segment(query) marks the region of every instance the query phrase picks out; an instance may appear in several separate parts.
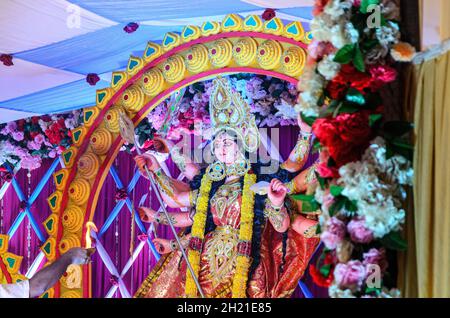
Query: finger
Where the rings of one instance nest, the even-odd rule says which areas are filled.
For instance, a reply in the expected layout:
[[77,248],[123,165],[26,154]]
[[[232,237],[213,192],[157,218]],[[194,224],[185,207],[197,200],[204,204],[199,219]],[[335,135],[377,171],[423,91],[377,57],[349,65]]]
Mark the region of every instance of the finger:
[[85,251],[87,252],[87,256],[89,257],[95,253],[96,251],[96,249],[94,248],[89,248]]

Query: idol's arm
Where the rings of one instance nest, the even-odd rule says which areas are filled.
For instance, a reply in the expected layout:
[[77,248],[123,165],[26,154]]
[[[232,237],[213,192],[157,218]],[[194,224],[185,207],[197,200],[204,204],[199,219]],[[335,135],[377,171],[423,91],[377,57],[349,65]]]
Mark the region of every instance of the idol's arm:
[[286,208],[284,204],[284,200],[287,192],[287,189],[281,181],[273,178],[269,186],[268,197],[265,203],[264,213],[265,217],[269,219],[270,222],[276,231],[281,233],[286,232],[289,227],[290,223],[290,219]]
[[172,141],[159,137],[155,137],[153,140],[156,151],[163,153],[169,153],[173,161],[188,180],[192,180],[200,171],[199,167],[195,164],[186,156],[182,154],[179,146],[174,144]]
[[307,160],[310,151],[310,147],[311,133],[301,131],[298,138],[296,145],[290,154],[287,160],[282,164],[282,168],[283,168],[290,172],[296,172],[302,169]]
[[315,164],[300,173],[287,183],[284,185],[287,187],[290,194],[300,193],[304,193],[307,189],[310,184],[316,181],[315,170],[316,167],[318,163],[317,161]]
[[[160,191],[162,198],[167,205],[172,208],[192,207],[192,195],[191,191],[187,190],[181,190],[180,181],[167,176],[161,168],[158,162],[155,157],[149,154],[143,154],[145,155],[136,156],[135,160],[140,171],[143,176],[147,177],[144,166],[147,166],[148,170],[152,171],[156,184]],[[185,189],[190,189],[185,183]]]
[[[151,223],[155,222],[159,224],[168,225],[167,219],[164,213],[155,211],[153,209],[145,207],[139,207],[139,214],[142,221],[147,223]],[[175,227],[185,228],[191,226],[193,223],[193,218],[192,220],[193,215],[192,213],[184,212],[174,212],[176,213],[169,212],[169,217]]]
[[[153,242],[156,248],[160,254],[165,254],[179,250],[179,248],[177,243],[175,239],[171,240],[159,238],[154,238]],[[187,248],[189,244],[190,234],[187,235],[180,238],[181,244],[185,250]]]

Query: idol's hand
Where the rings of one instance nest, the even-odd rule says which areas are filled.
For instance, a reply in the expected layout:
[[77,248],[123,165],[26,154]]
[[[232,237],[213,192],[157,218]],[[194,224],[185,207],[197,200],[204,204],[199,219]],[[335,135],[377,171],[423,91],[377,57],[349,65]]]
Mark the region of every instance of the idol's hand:
[[139,207],[138,212],[139,210],[139,215],[141,220],[146,223],[152,223],[155,221],[155,217],[157,213],[157,212],[150,208],[143,207]]
[[157,137],[153,138],[153,144],[156,151],[160,153],[169,153],[171,148],[173,148],[174,144],[170,141],[166,139],[160,137]]
[[307,133],[311,133],[312,129],[312,127],[307,124],[302,120],[301,115],[299,112],[297,120],[301,131]]
[[274,207],[280,207],[283,205],[287,192],[288,191],[286,187],[280,180],[276,179],[272,179],[269,186],[268,191],[268,197]]
[[157,249],[158,253],[162,254],[166,254],[172,252],[171,241],[166,239],[156,238],[152,240],[154,244],[156,249]]
[[146,165],[148,169],[153,172],[160,168],[159,162],[157,160],[153,155],[149,154],[142,154],[144,155],[139,155],[134,158],[138,167],[140,171],[143,176],[147,177],[145,170]]

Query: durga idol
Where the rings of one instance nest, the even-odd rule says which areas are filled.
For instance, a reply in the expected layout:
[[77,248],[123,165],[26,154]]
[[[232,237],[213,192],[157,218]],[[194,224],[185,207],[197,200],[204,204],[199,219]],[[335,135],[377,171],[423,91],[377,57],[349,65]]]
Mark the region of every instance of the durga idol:
[[[185,229],[180,240],[187,253],[195,278],[193,278],[175,240],[157,239],[153,240],[160,253],[164,254],[137,292],[135,297],[199,297],[196,279],[206,297],[232,298],[259,297],[289,297],[296,287],[318,242],[318,238],[314,236],[316,222],[301,215],[295,204],[290,204],[287,194],[304,190],[306,182],[311,182],[312,169],[305,170],[292,179],[292,168],[297,164],[290,159],[270,175],[264,172],[266,165],[249,162],[250,154],[256,153],[260,142],[258,128],[247,104],[238,93],[232,91],[226,79],[219,78],[214,81],[214,87],[209,104],[211,120],[214,132],[211,139],[213,162],[203,169],[196,168],[193,164],[182,162],[180,153],[170,152],[174,160],[190,180],[189,184],[173,179],[164,173],[155,157],[149,154],[140,155],[134,159],[142,173],[146,166],[152,173],[165,203],[171,208],[189,208],[191,212],[170,212],[169,216],[174,226]],[[140,207],[140,215],[143,221],[167,224],[166,216],[149,208]],[[264,194],[253,190],[252,186],[261,181],[265,181],[268,187]],[[300,161],[304,160],[304,152]]]

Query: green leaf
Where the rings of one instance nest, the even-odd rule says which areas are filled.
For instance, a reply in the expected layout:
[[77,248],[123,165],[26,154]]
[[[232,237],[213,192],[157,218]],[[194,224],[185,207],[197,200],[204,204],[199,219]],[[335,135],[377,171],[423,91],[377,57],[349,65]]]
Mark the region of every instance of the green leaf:
[[321,227],[319,222],[316,227],[316,231],[315,234],[318,235],[321,233]]
[[330,216],[334,216],[337,213],[344,207],[346,200],[347,199],[341,196],[342,197],[335,198],[335,199],[334,203],[330,206],[329,211]]
[[344,189],[343,187],[334,185],[331,185],[330,190],[330,194],[331,192],[332,196],[337,197],[341,194]]
[[320,272],[324,277],[328,277],[330,273],[331,269],[331,264],[326,264],[328,265],[325,265],[320,268]]
[[344,102],[341,107],[340,107],[338,112],[339,114],[344,113],[349,113],[351,114],[357,112],[361,110],[360,107],[355,106],[355,104],[350,102]]
[[309,116],[305,116],[302,112],[301,115],[302,121],[306,123],[307,125],[312,126],[314,122],[317,118],[318,117]]
[[362,49],[366,51],[369,51],[379,44],[379,40],[377,39],[370,39],[361,43]]
[[357,204],[356,200],[351,200],[347,199],[345,203],[345,209],[348,211],[353,213],[357,211],[358,210],[357,205]]
[[368,7],[372,5],[376,5],[379,4],[379,0],[362,0],[360,6],[360,12],[366,14],[368,13]]
[[298,201],[311,202],[314,200],[314,195],[297,194],[293,194],[295,195],[291,195],[291,198]]
[[322,190],[326,189],[325,188],[326,183],[326,179],[321,177],[316,170],[315,173],[316,179],[317,179]]
[[369,126],[372,127],[373,127],[382,119],[383,115],[381,114],[373,114],[369,115]]
[[306,201],[302,201],[302,208],[301,206],[302,213],[306,213],[315,212],[320,209],[320,206],[317,201],[313,200],[315,201],[310,202]]
[[355,55],[354,53],[353,63],[356,69],[361,72],[365,72],[365,66],[364,57],[360,48],[358,45],[355,49]]
[[340,63],[343,64],[347,64],[353,59],[355,50],[355,44],[348,44],[341,48],[336,54],[334,58],[334,62]]
[[381,239],[381,243],[387,247],[388,248],[393,250],[402,251],[406,250],[407,246],[407,242],[402,238],[400,232],[391,232],[385,236]]
[[364,96],[361,92],[354,88],[350,88],[347,92],[346,99],[347,101],[360,105],[364,105],[366,101]]

